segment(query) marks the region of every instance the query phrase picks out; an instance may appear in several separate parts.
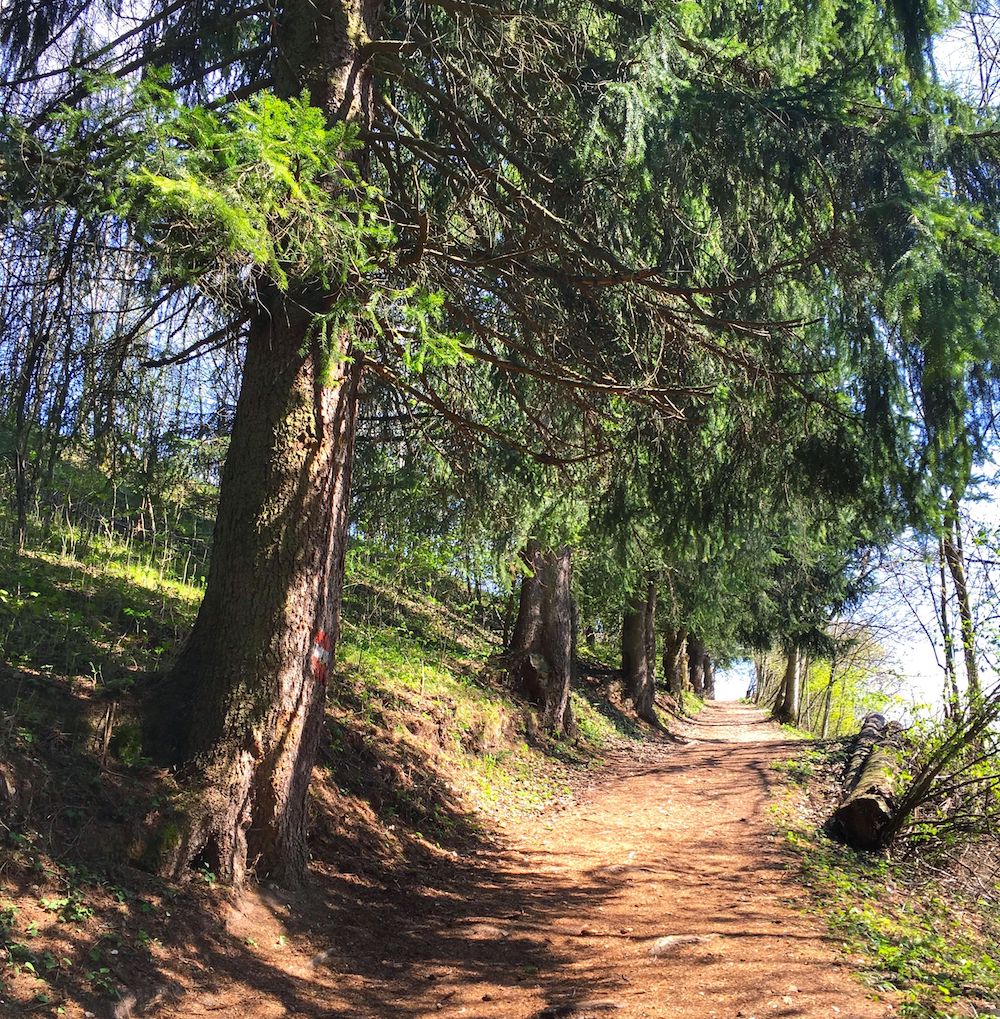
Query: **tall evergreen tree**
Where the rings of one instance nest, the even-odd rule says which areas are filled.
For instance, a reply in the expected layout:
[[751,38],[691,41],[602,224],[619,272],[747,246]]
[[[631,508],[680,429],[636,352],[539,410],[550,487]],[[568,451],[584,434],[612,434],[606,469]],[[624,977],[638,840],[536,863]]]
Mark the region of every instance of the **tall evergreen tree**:
[[[358,402],[367,378],[378,377],[421,406],[522,453],[538,454],[537,431],[548,433],[567,459],[589,456],[600,421],[618,420],[629,402],[666,421],[693,412],[702,391],[683,368],[690,352],[797,391],[824,367],[834,333],[777,313],[796,304],[778,293],[857,294],[885,269],[873,249],[907,250],[906,172],[932,159],[925,128],[940,123],[921,78],[921,50],[940,13],[926,5],[778,4],[569,3],[534,0],[513,11],[500,4],[288,0],[273,6],[157,0],[137,24],[97,4],[12,0],[3,13],[6,209],[39,222],[61,203],[119,227],[122,240],[150,257],[149,304],[169,293],[209,301],[224,330],[244,330],[243,378],[222,485],[208,589],[194,631],[167,684],[172,755],[189,787],[161,851],[163,868],[177,872],[200,858],[227,880],[255,873],[295,881],[305,866],[305,797],[321,728],[325,686],[337,634]],[[495,423],[490,389],[508,394],[522,412],[511,433],[503,407]],[[869,317],[859,314],[858,359],[878,346]],[[173,96],[210,102],[222,111],[179,109]],[[159,92],[147,72],[159,64],[173,69]]]

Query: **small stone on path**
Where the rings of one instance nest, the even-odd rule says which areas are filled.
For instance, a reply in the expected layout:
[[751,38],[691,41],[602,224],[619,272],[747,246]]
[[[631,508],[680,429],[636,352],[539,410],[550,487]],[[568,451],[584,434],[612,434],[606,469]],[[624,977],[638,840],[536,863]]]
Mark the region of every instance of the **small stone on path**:
[[664,955],[679,947],[686,945],[706,942],[718,938],[718,934],[713,933],[704,935],[694,934],[683,934],[664,936],[657,939],[650,948],[650,955],[657,957]]

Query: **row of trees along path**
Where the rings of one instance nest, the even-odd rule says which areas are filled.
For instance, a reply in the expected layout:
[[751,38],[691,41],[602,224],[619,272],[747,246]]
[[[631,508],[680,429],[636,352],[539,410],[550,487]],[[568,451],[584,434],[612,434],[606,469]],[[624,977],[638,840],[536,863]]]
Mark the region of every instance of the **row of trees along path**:
[[[144,436],[146,487],[164,450],[160,384],[176,394],[175,440],[227,442],[204,597],[187,645],[147,701],[144,754],[176,770],[181,786],[146,857],[167,878],[207,865],[226,884],[254,877],[293,887],[308,869],[306,793],[321,744],[329,659],[335,659],[350,520],[382,515],[351,481],[439,463],[448,485],[426,489],[417,502],[469,511],[485,536],[512,540],[577,512],[554,512],[541,464],[575,478],[604,545],[643,521],[642,562],[651,550],[710,590],[707,563],[735,544],[737,577],[773,573],[796,597],[752,599],[757,609],[801,604],[803,617],[851,594],[847,568],[915,518],[941,533],[967,647],[974,636],[950,520],[995,424],[1000,142],[990,103],[969,103],[937,81],[925,56],[956,16],[952,4],[651,4],[635,0],[505,5],[479,2],[152,0],[132,6],[69,0],[7,0],[0,8],[0,375],[0,412],[10,424],[16,543],[27,541],[28,508],[39,485],[52,490],[60,453],[82,439],[105,472]],[[550,695],[568,663],[565,603],[560,626],[534,628],[521,678],[551,728],[568,727],[568,700]],[[627,662],[635,711],[652,720],[652,685],[642,649],[644,584],[634,584]],[[813,618],[754,618],[754,632],[790,642],[813,630]],[[203,381],[147,374],[198,360]],[[725,619],[727,561],[707,615]]]
[[229,921],[230,934],[267,946],[282,931],[275,918],[296,913],[312,928],[308,940],[271,955],[260,949],[261,972],[243,970],[200,989],[197,1005],[174,1015],[219,1014],[353,1017],[475,1016],[479,1019],[615,1015],[625,1017],[882,1016],[892,1011],[891,1002],[861,987],[789,874],[789,862],[768,809],[780,794],[781,777],[770,765],[794,752],[794,744],[758,708],[714,702],[686,729],[684,745],[664,741],[640,762],[625,760],[569,810],[544,814],[512,835],[504,848],[449,862],[396,890],[373,891],[363,911],[347,909],[332,873],[307,892],[250,891]]

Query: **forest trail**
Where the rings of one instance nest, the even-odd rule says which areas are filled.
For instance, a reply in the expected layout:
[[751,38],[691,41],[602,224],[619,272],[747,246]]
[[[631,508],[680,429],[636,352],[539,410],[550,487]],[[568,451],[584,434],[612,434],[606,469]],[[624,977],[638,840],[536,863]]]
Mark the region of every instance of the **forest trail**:
[[[542,815],[509,838],[507,848],[464,858],[441,875],[424,875],[424,885],[349,903],[328,898],[325,918],[300,902],[285,903],[289,913],[312,913],[312,921],[300,929],[314,946],[329,938],[322,961],[290,968],[285,959],[281,980],[260,972],[258,984],[248,972],[193,1002],[187,994],[164,1014],[337,1017],[474,1017],[478,1019],[620,1016],[624,1019],[671,1017],[875,1017],[893,1011],[853,979],[849,964],[826,933],[823,918],[807,915],[808,897],[790,875],[791,858],[775,835],[769,810],[783,779],[770,765],[793,754],[795,744],[759,710],[739,703],[714,703],[684,729],[685,744],[665,744],[639,765],[622,761],[615,776],[603,779],[569,810]],[[276,903],[259,900],[232,919],[230,932],[267,932]]]

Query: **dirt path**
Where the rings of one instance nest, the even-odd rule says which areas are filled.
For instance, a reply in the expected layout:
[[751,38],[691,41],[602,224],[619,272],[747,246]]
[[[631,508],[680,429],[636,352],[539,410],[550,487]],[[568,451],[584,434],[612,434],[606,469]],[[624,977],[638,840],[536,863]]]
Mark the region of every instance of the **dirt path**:
[[[822,919],[802,914],[806,899],[787,873],[791,860],[771,831],[769,808],[781,779],[770,764],[793,753],[785,735],[751,707],[719,702],[686,728],[687,746],[665,746],[659,759],[601,784],[575,808],[533,823],[512,837],[509,851],[456,861],[446,883],[379,896],[348,910],[332,891],[325,918],[315,911],[298,949],[326,942],[330,947],[322,959],[288,965],[280,981],[273,972],[247,1000],[247,974],[215,975],[210,992],[164,1013],[179,1016],[207,1015],[343,1017],[474,1017],[478,1019],[524,1019],[549,1016],[704,1017],[838,1016],[848,1019],[886,1015],[891,1007],[868,996],[826,935]],[[269,937],[278,903],[262,901],[233,919],[230,929]]]

